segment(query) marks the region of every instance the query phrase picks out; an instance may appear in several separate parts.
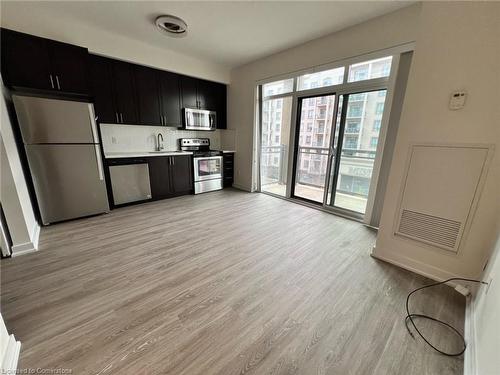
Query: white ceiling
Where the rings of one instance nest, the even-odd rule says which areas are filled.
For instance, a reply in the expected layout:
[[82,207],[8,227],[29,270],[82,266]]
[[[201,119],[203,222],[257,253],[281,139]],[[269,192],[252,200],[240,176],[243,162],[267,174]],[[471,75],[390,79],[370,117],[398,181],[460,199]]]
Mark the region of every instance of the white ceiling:
[[[409,5],[412,2],[384,1],[370,1],[320,2],[312,1],[290,2],[281,1],[271,2],[248,1],[220,2],[198,2],[184,1],[180,2],[120,1],[85,2],[81,1],[41,2],[2,2],[2,10],[7,17],[10,12],[26,12],[49,11],[55,18],[64,17],[150,44],[230,67],[234,67],[300,44]],[[188,24],[188,35],[183,38],[172,38],[158,32],[152,21],[160,14],[171,14],[183,18]]]

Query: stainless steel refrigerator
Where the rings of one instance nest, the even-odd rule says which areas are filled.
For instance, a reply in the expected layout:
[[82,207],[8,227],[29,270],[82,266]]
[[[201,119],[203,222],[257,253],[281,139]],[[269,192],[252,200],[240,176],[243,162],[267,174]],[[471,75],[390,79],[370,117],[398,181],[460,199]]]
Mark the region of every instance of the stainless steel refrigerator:
[[108,202],[96,122],[93,106],[91,103],[16,95],[12,95],[37,199],[43,225],[61,221],[110,211]]

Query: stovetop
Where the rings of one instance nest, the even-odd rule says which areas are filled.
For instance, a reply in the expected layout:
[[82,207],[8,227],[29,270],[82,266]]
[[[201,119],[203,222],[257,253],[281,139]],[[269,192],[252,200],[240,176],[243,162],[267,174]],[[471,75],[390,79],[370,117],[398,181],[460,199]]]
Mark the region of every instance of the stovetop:
[[183,138],[179,140],[180,146],[181,151],[191,151],[195,157],[221,156],[223,151],[217,150],[210,150],[210,140],[207,138]]

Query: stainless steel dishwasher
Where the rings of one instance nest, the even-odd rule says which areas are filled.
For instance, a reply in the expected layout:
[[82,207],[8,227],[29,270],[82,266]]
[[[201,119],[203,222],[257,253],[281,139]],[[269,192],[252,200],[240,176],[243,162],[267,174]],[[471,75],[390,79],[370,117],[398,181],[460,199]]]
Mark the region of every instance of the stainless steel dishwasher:
[[123,160],[117,159],[107,160],[109,167],[111,184],[112,188],[114,206],[140,201],[150,200],[152,198],[149,173],[149,169],[147,161],[143,159],[129,159]]

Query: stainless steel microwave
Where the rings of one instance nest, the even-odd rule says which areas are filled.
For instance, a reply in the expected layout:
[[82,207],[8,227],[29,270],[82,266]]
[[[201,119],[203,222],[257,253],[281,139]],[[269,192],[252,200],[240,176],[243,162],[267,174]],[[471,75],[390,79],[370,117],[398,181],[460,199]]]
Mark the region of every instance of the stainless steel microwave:
[[211,131],[216,129],[216,112],[207,110],[188,108],[184,108],[183,113],[184,129],[188,130],[192,130]]

